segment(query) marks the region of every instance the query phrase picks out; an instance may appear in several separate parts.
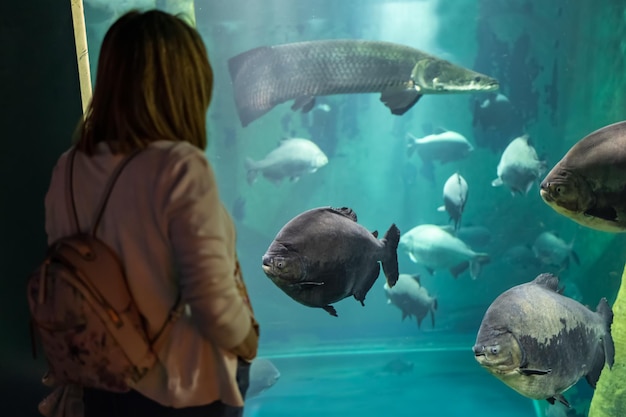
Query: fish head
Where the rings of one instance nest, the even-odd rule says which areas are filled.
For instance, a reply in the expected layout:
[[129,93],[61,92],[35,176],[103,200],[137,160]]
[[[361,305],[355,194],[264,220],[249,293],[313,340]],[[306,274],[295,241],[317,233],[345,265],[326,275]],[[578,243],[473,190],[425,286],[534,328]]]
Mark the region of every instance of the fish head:
[[246,399],[254,397],[260,394],[275,385],[281,375],[279,371],[270,360],[258,357],[251,363],[249,374],[249,386],[246,395]]
[[583,177],[567,169],[561,168],[558,165],[551,170],[540,184],[540,195],[545,203],[557,212],[565,216],[573,219],[579,222],[584,221],[584,217],[592,210],[595,205],[595,196],[591,187]]
[[302,257],[296,252],[290,250],[284,246],[274,243],[263,256],[262,261],[262,268],[265,274],[276,283],[293,284],[302,281],[306,275],[306,269]]
[[476,343],[473,348],[474,355],[477,362],[491,373],[497,375],[509,374],[519,368],[522,362],[523,354],[522,348],[517,338],[513,333],[506,329],[490,329],[488,332],[481,328]]
[[499,82],[495,79],[488,76],[454,64],[448,61],[439,59],[435,57],[427,57],[418,61],[413,68],[411,76],[412,80],[415,85],[415,89],[422,94],[435,94],[495,91],[499,89]]
[[321,152],[315,156],[313,162],[314,168],[320,168],[328,164],[328,157],[322,152]]

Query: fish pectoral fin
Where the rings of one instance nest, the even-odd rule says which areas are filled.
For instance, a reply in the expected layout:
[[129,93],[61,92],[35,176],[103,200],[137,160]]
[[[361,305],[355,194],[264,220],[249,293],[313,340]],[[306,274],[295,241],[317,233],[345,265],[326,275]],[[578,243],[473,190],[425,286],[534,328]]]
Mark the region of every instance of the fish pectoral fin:
[[521,368],[517,371],[521,374],[526,376],[535,375],[544,375],[549,374],[553,371],[551,369],[543,370],[537,369]]
[[367,294],[380,274],[380,263],[376,262],[365,278],[361,282],[360,286],[354,291],[353,295],[356,300],[360,302],[363,307],[364,305],[364,301]]
[[338,317],[338,315],[335,308],[333,306],[329,305],[322,307],[322,309],[328,312],[331,316]]
[[467,270],[470,265],[470,261],[464,261],[457,265],[456,265],[449,269],[450,273],[452,274],[454,278],[458,278],[458,276],[466,270]]
[[554,405],[555,401],[557,401],[557,400],[567,407],[567,408],[571,408],[571,406],[568,401],[564,398],[564,396],[560,394],[557,394],[552,397],[546,399],[550,404]]
[[584,214],[590,216],[599,218],[610,221],[617,221],[617,213],[614,207],[595,207],[585,211]]
[[390,109],[392,114],[397,115],[402,115],[412,107],[420,99],[422,95],[417,92],[413,87],[401,90],[395,89],[388,90],[381,92],[380,100]]
[[501,178],[495,178],[491,183],[492,186],[495,187],[502,186],[503,184],[503,180],[502,182]]
[[314,107],[315,103],[315,96],[300,96],[295,99],[290,109],[295,111],[300,110],[304,113],[308,112]]
[[295,285],[302,286],[320,286],[324,285],[324,282],[300,282]]

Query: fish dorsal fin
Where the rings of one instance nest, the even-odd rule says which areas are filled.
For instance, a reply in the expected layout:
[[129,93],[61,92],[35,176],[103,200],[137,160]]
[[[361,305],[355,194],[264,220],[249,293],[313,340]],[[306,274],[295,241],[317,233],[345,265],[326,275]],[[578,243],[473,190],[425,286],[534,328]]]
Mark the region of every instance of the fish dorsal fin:
[[448,132],[448,130],[440,126],[438,126],[434,128],[433,131],[434,134],[442,134]]
[[553,274],[547,273],[542,273],[535,278],[532,283],[543,286],[556,292],[558,291],[559,278]]
[[355,222],[357,222],[357,216],[355,212],[350,208],[346,207],[336,208],[330,207],[331,210],[335,212],[351,219]]
[[376,230],[372,232],[372,235],[376,238],[378,238],[378,231]]

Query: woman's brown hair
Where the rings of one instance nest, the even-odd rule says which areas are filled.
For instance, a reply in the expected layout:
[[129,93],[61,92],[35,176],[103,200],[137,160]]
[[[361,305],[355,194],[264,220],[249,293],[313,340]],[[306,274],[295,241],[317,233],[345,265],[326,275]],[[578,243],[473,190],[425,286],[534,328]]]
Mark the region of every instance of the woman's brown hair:
[[206,113],[211,99],[213,76],[206,49],[198,32],[180,18],[157,10],[144,12],[132,11],[120,17],[109,29],[102,43],[97,70],[97,76],[92,100],[77,131],[77,148],[90,156],[99,142],[107,142],[114,153],[127,153],[135,149],[146,147],[151,142],[158,140],[186,141],[204,150],[207,146],[206,125]]

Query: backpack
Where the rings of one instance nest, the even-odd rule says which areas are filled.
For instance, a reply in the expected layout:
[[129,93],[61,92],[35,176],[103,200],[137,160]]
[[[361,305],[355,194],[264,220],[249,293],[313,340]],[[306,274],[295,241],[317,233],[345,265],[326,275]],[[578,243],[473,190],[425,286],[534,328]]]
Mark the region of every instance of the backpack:
[[141,315],[128,288],[123,266],[115,252],[96,236],[97,228],[114,185],[122,170],[139,152],[130,153],[115,169],[105,188],[90,233],[80,233],[72,186],[74,158],[76,151],[75,147],[69,155],[66,193],[69,207],[71,207],[76,234],[61,238],[49,246],[44,262],[27,278],[27,295],[31,318],[31,332],[39,335],[49,367],[46,379],[61,384],[73,383],[87,387],[125,393],[155,365],[157,358],[153,348],[169,329],[182,312],[181,303],[177,302],[156,337],[149,338]]

